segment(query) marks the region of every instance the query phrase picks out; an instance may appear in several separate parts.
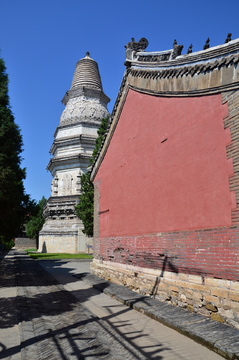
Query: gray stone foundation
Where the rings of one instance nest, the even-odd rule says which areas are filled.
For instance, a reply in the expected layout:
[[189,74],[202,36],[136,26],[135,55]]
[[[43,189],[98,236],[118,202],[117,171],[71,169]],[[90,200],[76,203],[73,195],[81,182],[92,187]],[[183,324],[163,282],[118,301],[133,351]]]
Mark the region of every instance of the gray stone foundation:
[[164,271],[151,269],[116,263],[107,262],[94,259],[91,265],[91,273],[104,279],[126,287],[141,294],[153,297],[160,301],[167,302],[175,306],[181,307],[193,312],[201,314],[219,322],[226,323],[239,329],[239,281],[232,281],[206,277],[202,280],[201,276]]

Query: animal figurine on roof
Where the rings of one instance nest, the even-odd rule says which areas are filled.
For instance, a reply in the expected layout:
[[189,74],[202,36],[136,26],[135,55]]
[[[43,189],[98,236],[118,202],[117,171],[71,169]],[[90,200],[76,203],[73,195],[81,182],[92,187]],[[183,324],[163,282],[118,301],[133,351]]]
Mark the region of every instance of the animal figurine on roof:
[[146,38],[142,38],[138,41],[140,42],[135,42],[135,39],[133,38],[131,38],[131,42],[128,42],[126,46],[125,45],[126,50],[131,49],[129,50],[140,51],[144,51],[148,45],[149,44],[147,39]]
[[187,54],[188,54],[192,53],[192,49],[193,45],[191,44],[188,49]]
[[205,46],[204,44],[203,50],[205,50],[209,48],[210,47],[209,43],[210,41],[209,37],[206,41]]
[[175,59],[176,57],[181,55],[182,50],[184,46],[182,45],[177,45],[177,42],[175,38],[173,45],[173,50],[172,59]]
[[232,34],[230,33],[229,32],[225,41],[225,43],[227,43],[231,41],[231,38]]

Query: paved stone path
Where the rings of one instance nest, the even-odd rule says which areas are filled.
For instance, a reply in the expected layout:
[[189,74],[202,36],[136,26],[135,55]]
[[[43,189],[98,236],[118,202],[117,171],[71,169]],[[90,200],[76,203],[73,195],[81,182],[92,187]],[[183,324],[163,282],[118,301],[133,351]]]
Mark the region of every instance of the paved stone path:
[[0,359],[8,358],[12,360],[20,360],[20,336],[18,324],[17,307],[17,291],[15,282],[15,278],[14,259],[9,258],[5,260],[0,260]]
[[[152,317],[162,316],[165,321],[180,327],[180,321],[184,331],[199,331],[207,341],[211,337],[211,345],[218,341],[218,334],[222,331],[215,322],[211,323],[217,326],[206,331],[202,326],[202,319],[192,319],[191,314],[182,310],[185,315],[180,317],[175,308],[165,309],[164,304],[152,303],[155,299],[144,298],[123,287],[119,287],[91,275],[83,270],[90,264],[59,261],[38,262],[31,259],[23,252],[13,250],[0,261],[0,359],[27,360],[44,359],[145,359],[168,360],[189,359],[218,360],[222,358],[201,345],[152,319],[121,304],[117,301],[95,289],[96,287],[141,312],[145,312]],[[235,352],[236,344],[239,340],[239,331],[226,326],[221,346],[225,348],[225,340],[232,344],[231,353],[227,350],[229,359],[238,358]],[[82,280],[72,276],[74,274]],[[40,264],[47,270],[43,269]]]
[[109,296],[110,296],[127,306],[136,310],[159,322],[168,326],[173,329],[206,346],[217,353],[228,359],[239,359],[239,330],[225,324],[219,323],[199,314],[193,313],[181,308],[172,306],[171,304],[163,303],[156,300],[136,293],[122,286],[114,284],[108,281],[103,280],[93,275],[87,274],[83,275],[79,273],[79,278],[84,278],[84,281],[90,284],[95,288],[100,290]]
[[[40,264],[58,280],[69,291],[83,304],[89,309],[98,317],[104,320],[109,327],[114,329],[119,335],[142,353],[147,359],[186,360],[220,360],[222,357],[190,339],[135,310],[108,296],[93,287],[98,285],[92,281],[89,285],[88,281],[95,278],[101,285],[101,289],[109,290],[112,284],[93,276],[89,275],[90,267],[90,263],[75,262],[73,261],[69,262],[62,260],[61,262],[55,261],[40,261]],[[123,289],[120,286],[116,297],[120,297],[120,293]],[[83,281],[77,280],[79,278],[83,279]],[[160,302],[156,303],[160,306]]]
[[[8,283],[12,289],[14,282],[14,266],[17,291],[17,297],[12,296],[4,298],[4,304],[1,302],[1,307],[4,311],[1,315],[0,323],[1,331],[0,345],[2,349],[0,359],[44,360],[49,359],[90,359],[147,359],[111,329],[106,327],[106,323],[96,317],[60,284],[35,261],[23,254],[17,255],[12,252],[13,257],[7,256],[1,262],[1,281],[0,286],[6,288],[5,295],[8,291]],[[11,329],[16,327],[19,321],[20,342],[16,333],[11,334]],[[2,328],[10,330],[8,336],[3,336]]]

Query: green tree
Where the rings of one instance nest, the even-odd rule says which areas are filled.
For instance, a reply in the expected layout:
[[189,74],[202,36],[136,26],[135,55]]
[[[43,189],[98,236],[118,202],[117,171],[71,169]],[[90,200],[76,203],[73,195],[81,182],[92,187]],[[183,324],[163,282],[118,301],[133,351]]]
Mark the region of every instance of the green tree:
[[43,196],[36,206],[36,208],[33,214],[30,215],[28,220],[26,224],[26,231],[27,237],[31,238],[38,238],[39,232],[42,228],[45,221],[44,217],[43,216],[43,211],[45,206],[47,202],[47,199]]
[[94,202],[94,186],[90,179],[90,175],[88,171],[87,173],[82,175],[81,180],[81,188],[82,194],[80,197],[80,203],[75,207],[77,216],[81,219],[84,225],[84,230],[82,230],[85,234],[89,236],[93,236],[93,224]]
[[[94,209],[94,186],[90,179],[90,173],[88,172],[82,175],[81,180],[81,187],[82,195],[80,196],[80,200],[79,204],[75,207],[77,216],[82,220],[84,227],[83,233],[89,236],[93,236]],[[108,127],[108,123],[109,117],[107,117],[102,119],[101,124],[97,132],[98,136],[95,143],[95,149],[93,150],[92,157],[90,160],[90,163],[93,164],[101,145]]]
[[23,145],[22,138],[19,127],[14,121],[14,117],[10,109],[8,91],[8,77],[3,59],[0,57],[0,242],[5,243],[10,242],[12,238],[16,237],[25,218],[27,212],[29,212],[34,205],[34,201],[31,201],[29,196],[25,192],[23,181],[25,179],[26,173],[25,169],[22,169],[20,165],[22,160],[20,155],[23,151],[22,147]]
[[102,119],[101,124],[97,132],[98,136],[95,142],[95,147],[92,154],[92,158],[90,159],[90,163],[93,164],[96,157],[101,146],[101,144],[104,138],[104,136],[107,130],[108,126],[109,117],[107,117]]

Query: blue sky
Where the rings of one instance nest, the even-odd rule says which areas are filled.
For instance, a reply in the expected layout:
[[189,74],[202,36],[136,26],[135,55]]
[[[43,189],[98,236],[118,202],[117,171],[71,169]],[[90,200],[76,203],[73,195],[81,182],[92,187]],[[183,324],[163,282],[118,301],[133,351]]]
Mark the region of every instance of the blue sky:
[[11,107],[14,114],[16,123],[20,126],[23,137],[24,147],[22,166],[27,168],[27,177],[25,183],[26,192],[34,199],[39,200],[43,196],[50,197],[51,174],[45,170],[50,158],[49,150],[54,139],[53,135],[65,106],[61,102],[66,91],[70,89],[76,63],[88,50],[92,58],[98,62],[104,91],[111,99],[108,108],[111,113],[118,92],[124,71],[125,51],[124,45],[134,37],[137,42],[142,37],[147,37],[149,44],[147,51],[171,50],[174,39],[180,44],[184,45],[183,53],[187,52],[188,47],[192,42],[194,51],[201,50],[207,38],[211,38],[210,45],[215,46],[224,43],[228,33],[232,32],[232,39],[239,38],[238,14],[239,10],[239,0],[233,0],[229,2],[208,0],[194,1],[183,0],[179,1],[143,0],[110,0],[84,0],[39,0],[1,0],[0,5],[1,18],[0,27],[0,42],[1,56],[5,61],[10,80],[9,89]]

